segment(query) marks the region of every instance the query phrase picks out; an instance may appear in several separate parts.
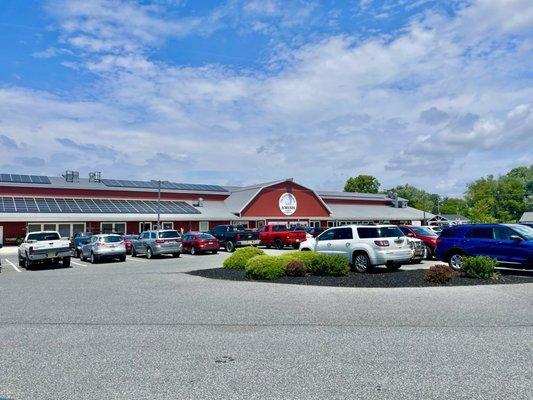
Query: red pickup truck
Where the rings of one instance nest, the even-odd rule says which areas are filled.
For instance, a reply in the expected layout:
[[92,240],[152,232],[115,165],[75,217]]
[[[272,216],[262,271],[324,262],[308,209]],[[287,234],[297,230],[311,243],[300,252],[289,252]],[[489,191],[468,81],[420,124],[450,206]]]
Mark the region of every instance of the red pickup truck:
[[269,248],[273,246],[278,249],[282,249],[286,246],[292,246],[295,250],[299,248],[300,243],[306,240],[306,232],[302,230],[300,231],[292,231],[284,225],[264,225],[258,229],[259,233],[259,237],[261,244]]

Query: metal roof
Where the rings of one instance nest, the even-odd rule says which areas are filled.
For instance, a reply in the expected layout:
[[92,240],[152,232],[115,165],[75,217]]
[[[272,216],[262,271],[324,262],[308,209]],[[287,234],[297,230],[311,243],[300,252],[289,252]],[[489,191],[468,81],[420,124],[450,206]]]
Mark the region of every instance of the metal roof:
[[525,223],[533,223],[533,212],[524,212],[521,218],[520,217],[520,222]]
[[[358,204],[329,204],[331,211],[330,219],[339,220],[418,220],[422,220],[424,217],[424,212],[411,207],[397,208],[391,206]],[[425,219],[431,218],[435,215],[427,212],[425,212]]]

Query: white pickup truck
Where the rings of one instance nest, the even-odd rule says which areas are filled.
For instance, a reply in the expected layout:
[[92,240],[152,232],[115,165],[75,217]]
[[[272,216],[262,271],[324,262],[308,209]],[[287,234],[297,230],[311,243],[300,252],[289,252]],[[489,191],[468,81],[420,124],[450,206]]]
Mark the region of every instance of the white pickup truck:
[[46,264],[56,264],[61,260],[64,268],[70,266],[71,253],[70,242],[68,239],[62,239],[59,233],[55,231],[40,231],[27,234],[22,244],[19,246],[18,253],[19,266],[27,268],[39,263]]

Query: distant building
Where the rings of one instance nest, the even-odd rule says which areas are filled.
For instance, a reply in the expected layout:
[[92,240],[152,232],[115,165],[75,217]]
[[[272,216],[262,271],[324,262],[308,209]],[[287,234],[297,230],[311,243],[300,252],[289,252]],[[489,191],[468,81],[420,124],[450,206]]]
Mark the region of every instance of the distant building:
[[533,224],[533,212],[529,211],[531,212],[524,212],[519,222],[521,223],[528,224]]
[[438,225],[456,225],[467,224],[471,222],[469,219],[463,216],[454,214],[439,214],[428,220],[428,224],[433,225],[431,224]]

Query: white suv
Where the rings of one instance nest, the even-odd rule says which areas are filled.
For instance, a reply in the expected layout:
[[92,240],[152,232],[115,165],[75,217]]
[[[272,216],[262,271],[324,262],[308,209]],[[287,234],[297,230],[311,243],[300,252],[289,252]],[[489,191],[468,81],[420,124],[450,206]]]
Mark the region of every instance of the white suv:
[[414,254],[408,239],[398,227],[393,225],[346,225],[341,227],[331,228],[325,231],[316,238],[305,241],[300,246],[300,251],[315,251],[327,254],[345,256],[352,263],[355,270],[359,272],[365,272],[373,266],[386,265],[389,270],[396,270],[403,264],[408,264]]

